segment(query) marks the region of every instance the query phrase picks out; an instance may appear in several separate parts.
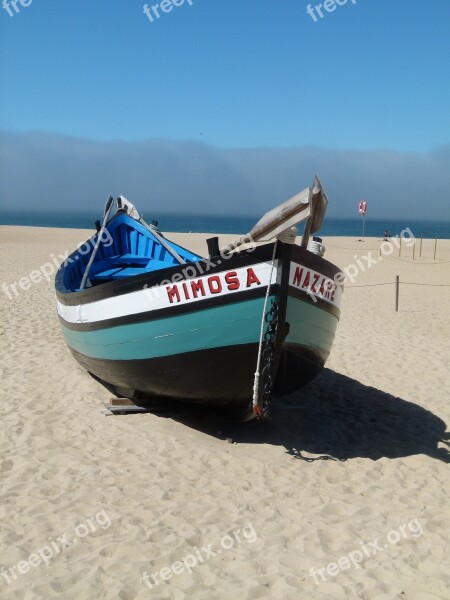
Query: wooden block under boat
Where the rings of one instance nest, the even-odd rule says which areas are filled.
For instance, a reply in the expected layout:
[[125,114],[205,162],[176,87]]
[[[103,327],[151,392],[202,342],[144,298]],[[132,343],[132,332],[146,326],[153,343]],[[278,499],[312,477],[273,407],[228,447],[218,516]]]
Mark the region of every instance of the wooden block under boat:
[[110,405],[113,406],[136,406],[134,402],[131,400],[127,398],[122,398],[112,397],[110,400]]

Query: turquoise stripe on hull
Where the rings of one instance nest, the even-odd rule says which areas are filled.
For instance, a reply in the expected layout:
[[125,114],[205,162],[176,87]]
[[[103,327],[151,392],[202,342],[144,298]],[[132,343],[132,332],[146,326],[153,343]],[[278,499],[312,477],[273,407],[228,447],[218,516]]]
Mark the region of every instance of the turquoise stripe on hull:
[[62,326],[63,333],[69,347],[86,356],[103,359],[116,360],[131,360],[156,358],[200,350],[245,344],[258,342],[260,330],[264,299],[259,298],[197,311],[186,314],[141,323],[118,326],[100,330],[86,331],[74,331]]
[[290,325],[290,329],[289,334],[286,339],[286,343],[296,344],[320,350],[329,354],[333,343],[338,322],[338,318],[326,311],[318,307],[293,297],[289,297],[287,307],[286,320]]

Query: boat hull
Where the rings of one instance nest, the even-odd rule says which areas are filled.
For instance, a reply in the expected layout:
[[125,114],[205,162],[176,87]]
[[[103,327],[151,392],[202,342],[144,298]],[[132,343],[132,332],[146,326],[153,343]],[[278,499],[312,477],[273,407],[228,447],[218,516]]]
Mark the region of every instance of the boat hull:
[[[311,381],[322,369],[329,355],[339,317],[339,304],[341,287],[331,283],[338,269],[326,261],[301,248],[279,242],[274,256],[274,244],[263,245],[252,252],[243,252],[219,264],[199,264],[199,277],[177,278],[182,272],[182,266],[147,275],[134,277],[119,283],[108,283],[81,292],[67,293],[57,286],[58,310],[64,337],[74,356],[85,369],[115,394],[136,399],[162,397],[217,406],[240,404],[245,407],[251,402],[258,352],[261,324],[267,292],[267,308],[275,301],[278,307],[278,322],[273,365],[276,377],[274,395],[291,391]],[[314,274],[319,274],[327,284],[317,281],[316,293],[311,293],[311,281]]]

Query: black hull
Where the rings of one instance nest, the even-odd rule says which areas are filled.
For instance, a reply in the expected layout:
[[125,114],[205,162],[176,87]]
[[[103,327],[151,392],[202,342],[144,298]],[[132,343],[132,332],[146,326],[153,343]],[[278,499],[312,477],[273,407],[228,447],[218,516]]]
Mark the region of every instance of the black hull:
[[[118,396],[143,400],[147,398],[167,398],[185,402],[216,406],[234,405],[238,404],[247,405],[252,399],[254,374],[258,347],[256,343],[249,345],[212,349],[157,359],[125,361],[105,361],[84,356],[72,350],[73,355],[84,368],[110,391]],[[313,380],[323,367],[327,357],[309,348],[284,344],[278,358],[278,364],[273,392],[275,396],[291,392]]]
[[317,377],[323,368],[328,357],[326,353],[311,348],[298,345],[288,344],[283,344],[281,351],[273,392],[274,397],[284,394],[290,393],[307,384]]

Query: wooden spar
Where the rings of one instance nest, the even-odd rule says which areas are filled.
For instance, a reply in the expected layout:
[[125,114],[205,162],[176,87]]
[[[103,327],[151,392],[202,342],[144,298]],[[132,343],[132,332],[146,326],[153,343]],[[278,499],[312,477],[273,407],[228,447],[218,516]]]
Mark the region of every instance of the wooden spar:
[[307,246],[310,235],[320,229],[328,201],[319,179],[315,177],[313,187],[308,187],[285,202],[266,213],[246,235],[242,236],[221,250],[221,254],[227,255],[239,247],[250,242],[267,241],[276,237],[282,232],[306,219],[305,230],[302,240],[302,246]]
[[240,237],[230,244],[221,250],[221,254],[225,255],[230,253],[234,250],[243,245],[252,242],[262,241],[264,239],[271,239],[286,229],[309,217],[310,213],[310,206],[311,188],[308,188],[282,204],[276,207],[264,215],[246,235]]
[[311,214],[307,221],[302,239],[301,246],[307,248],[310,236],[310,235],[320,230],[327,207],[328,203],[328,199],[319,178],[315,175],[314,186],[312,191],[311,206]]
[[146,223],[142,217],[138,221],[145,226],[152,234],[165,249],[176,259],[179,264],[186,264],[186,261],[182,258],[179,255],[174,249],[169,246],[162,236],[158,232],[155,226],[150,226]]
[[316,212],[319,199],[318,195],[311,195],[311,214],[305,224],[303,236],[302,237],[301,246],[307,248],[309,240],[312,232],[315,212]]
[[107,222],[112,208],[113,202],[113,197],[110,195],[105,206],[105,213],[103,223],[101,228],[97,235],[97,240],[94,248],[83,275],[80,287],[81,290],[84,289],[87,281],[89,272],[98,250],[102,237]]

